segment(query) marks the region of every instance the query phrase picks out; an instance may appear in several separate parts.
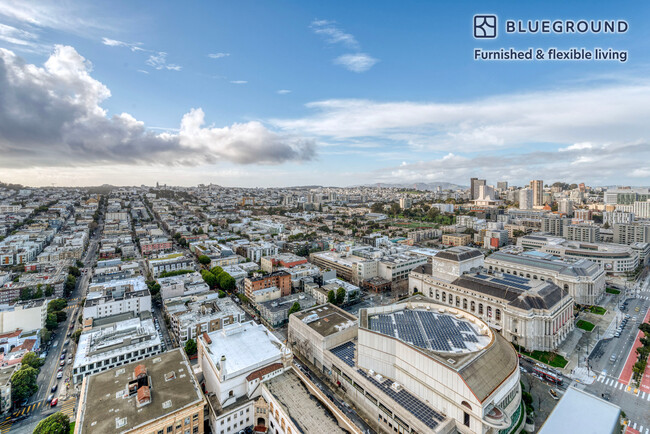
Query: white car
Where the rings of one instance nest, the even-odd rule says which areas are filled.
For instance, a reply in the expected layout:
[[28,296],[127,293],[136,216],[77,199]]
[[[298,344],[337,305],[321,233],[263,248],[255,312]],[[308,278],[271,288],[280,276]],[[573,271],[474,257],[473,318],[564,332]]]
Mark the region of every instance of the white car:
[[58,376],[55,378],[60,379],[63,377],[63,372],[58,372],[57,375]]

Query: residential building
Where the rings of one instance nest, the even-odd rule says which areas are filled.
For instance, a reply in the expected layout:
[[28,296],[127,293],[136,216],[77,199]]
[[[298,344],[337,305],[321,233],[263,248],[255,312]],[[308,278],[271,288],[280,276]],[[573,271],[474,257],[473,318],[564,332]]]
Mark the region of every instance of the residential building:
[[74,430],[75,434],[116,432],[134,434],[166,433],[171,434],[204,434],[204,411],[206,400],[187,357],[181,347],[166,352],[86,377],[82,382]]
[[614,224],[613,229],[614,233],[613,242],[617,244],[625,244],[629,245],[636,242],[645,243],[650,243],[650,224],[624,224]]
[[0,305],[0,333],[5,333],[20,329],[28,332],[33,331],[37,331],[44,327],[47,316],[47,299],[39,299],[37,300],[32,300],[16,302],[12,304],[6,304]]
[[409,277],[410,293],[419,292],[437,302],[458,308],[477,316],[485,321],[508,340],[529,350],[553,351],[560,345],[574,327],[573,318],[574,299],[568,293],[551,281],[511,275],[494,270],[490,273],[483,273],[479,267],[474,266],[468,270],[468,266],[483,263],[483,255],[477,250],[459,250],[453,248],[439,252],[433,259],[433,264],[421,267],[413,271]]
[[643,201],[635,201],[633,205],[633,213],[636,218],[643,219],[650,219],[650,199]]
[[508,182],[506,181],[498,181],[497,184],[497,189],[503,192],[504,190],[505,192],[508,188]]
[[607,223],[609,226],[613,226],[615,224],[632,224],[635,218],[635,214],[631,212],[627,212],[615,210],[616,211],[603,211],[603,223]]
[[513,432],[524,416],[522,407],[517,354],[509,343],[480,318],[456,308],[436,303],[422,296],[415,296],[397,304],[360,310],[358,322],[331,304],[318,306],[290,316],[288,341],[296,353],[314,365],[340,389],[364,418],[379,423],[379,432],[462,433]]
[[277,270],[281,268],[291,268],[308,262],[306,258],[290,253],[281,253],[279,254],[262,257],[260,263],[260,267],[264,272],[270,273]]
[[143,238],[139,240],[141,252],[143,255],[147,255],[153,253],[170,250],[172,249],[172,242],[170,239],[163,237],[157,238]]
[[411,198],[407,196],[403,197],[402,196],[399,200],[399,203],[400,209],[404,210],[409,209],[411,208],[413,203]]
[[571,220],[565,217],[558,215],[552,215],[541,218],[541,231],[553,235],[560,236],[564,236],[564,227],[570,224]]
[[533,208],[534,201],[533,200],[533,190],[529,188],[524,188],[519,191],[519,195],[518,199],[519,205],[519,209],[524,210],[528,210]]
[[442,244],[450,246],[465,246],[470,243],[472,238],[470,234],[454,233],[450,234],[442,234]]
[[493,253],[484,259],[484,267],[490,272],[494,271],[535,280],[542,280],[551,281],[568,293],[578,304],[595,305],[605,292],[605,271],[598,264],[585,259],[560,259],[550,254],[534,251],[526,251],[514,248]]
[[258,425],[269,426],[268,413],[261,417],[255,411],[255,400],[260,396],[261,390],[260,385],[280,375],[290,368],[293,357],[291,351],[268,330],[264,326],[249,322],[231,324],[220,330],[209,333],[202,333],[197,340],[199,366],[203,376],[208,398],[209,420],[212,433],[235,433],[249,425]]
[[141,276],[132,279],[111,281],[100,284],[93,284],[89,286],[88,291],[83,309],[83,318],[101,318],[127,312],[132,312],[136,314],[147,311],[151,312],[151,295],[143,277]]
[[280,290],[281,296],[285,296],[291,294],[291,275],[287,272],[282,270],[268,274],[244,278],[245,295],[250,299],[254,299],[254,293],[263,289],[272,287],[276,287]]
[[573,203],[570,199],[566,199],[566,198],[559,201],[558,208],[559,213],[569,216],[573,216]]
[[574,241],[588,243],[596,243],[600,241],[600,230],[599,226],[594,225],[590,224],[568,224],[563,227],[563,237],[570,241]]
[[266,322],[270,326],[275,328],[283,325],[288,319],[288,312],[294,303],[298,303],[302,310],[313,306],[317,303],[316,299],[311,295],[304,293],[297,293],[275,299],[275,300],[266,301],[258,304],[260,315]]
[[9,416],[9,413],[12,407],[11,382],[11,378],[13,374],[16,370],[20,369],[20,367],[17,363],[16,365],[12,365],[0,367],[0,414]]
[[182,270],[194,270],[195,266],[194,262],[191,258],[187,257],[182,253],[176,252],[165,255],[159,256],[156,258],[149,258],[147,261],[148,268],[154,278],[157,278],[161,273]]
[[544,206],[543,194],[544,196],[544,187],[543,180],[531,180],[530,183],[530,187],[532,191],[533,197],[533,206]]
[[230,297],[219,298],[217,293],[210,291],[200,294],[172,298],[164,301],[163,311],[170,322],[170,328],[176,340],[182,347],[189,338],[196,340],[199,335],[204,332],[210,333],[221,329],[227,325],[240,322],[244,319],[244,312]]
[[161,338],[156,329],[150,312],[144,312],[138,316],[130,312],[92,320],[92,326],[81,333],[77,347],[72,373],[74,384],[82,381],[84,377],[133,362],[142,360],[150,356],[161,352]]
[[205,282],[200,274],[196,272],[162,278],[158,278],[157,281],[161,288],[160,290],[161,298],[164,300],[172,298],[192,295],[209,291],[209,287]]
[[588,221],[592,220],[593,216],[593,211],[590,209],[575,209],[574,212],[574,218],[580,220],[584,221]]
[[480,186],[485,186],[486,184],[486,180],[484,179],[472,178],[470,180],[470,199],[472,200],[476,200],[479,196],[479,190]]

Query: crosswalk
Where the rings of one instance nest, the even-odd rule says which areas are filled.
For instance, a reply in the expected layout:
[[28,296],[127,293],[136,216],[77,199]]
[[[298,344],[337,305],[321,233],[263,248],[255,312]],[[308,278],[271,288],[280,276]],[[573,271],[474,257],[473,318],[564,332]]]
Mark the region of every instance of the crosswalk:
[[60,406],[59,411],[68,416],[69,416],[71,421],[74,421],[75,415],[76,398],[73,397],[60,404]]
[[622,390],[634,394],[636,394],[638,398],[645,400],[650,401],[650,392],[640,391],[632,386],[627,385],[618,381],[618,379],[601,374],[596,381],[600,382],[606,386],[611,387],[618,390]]
[[40,408],[43,403],[43,401],[39,401],[39,402],[26,406],[15,412],[13,414],[14,417],[19,416],[23,416],[21,415],[27,414]]
[[4,434],[8,433],[11,428],[11,427],[13,424],[13,420],[9,419],[7,419],[1,422],[0,423],[0,433],[3,434]]
[[628,430],[625,431],[630,433],[629,429],[632,429],[634,433],[645,434],[650,434],[650,427],[645,427],[642,425],[638,424],[635,422],[629,422],[628,426]]

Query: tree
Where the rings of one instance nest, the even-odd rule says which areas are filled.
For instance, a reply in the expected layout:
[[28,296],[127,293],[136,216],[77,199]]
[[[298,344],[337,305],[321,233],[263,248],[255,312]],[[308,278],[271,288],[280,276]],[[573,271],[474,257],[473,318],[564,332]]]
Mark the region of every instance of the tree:
[[224,291],[220,290],[218,292],[218,297],[220,298],[224,298],[226,297],[226,293]]
[[288,316],[301,310],[301,307],[299,303],[298,302],[294,302],[288,312]]
[[212,273],[216,276],[222,273],[223,271],[222,267],[218,266],[214,266],[210,271]]
[[331,289],[328,293],[328,302],[332,304],[336,304],[336,296],[334,291],[332,290]]
[[38,370],[28,365],[24,365],[11,376],[11,385],[12,399],[15,401],[19,401],[28,398],[38,390],[37,380]]
[[215,276],[210,272],[206,270],[202,270],[202,276],[207,285],[212,289],[214,289],[217,285],[217,280]]
[[45,290],[45,296],[48,297],[52,296],[54,292],[52,285],[47,284]]
[[198,258],[199,263],[203,265],[207,265],[210,264],[211,261],[209,257],[205,255],[200,255]]
[[47,329],[51,331],[56,329],[58,325],[57,316],[55,313],[48,313],[45,324]]
[[58,298],[49,302],[48,305],[47,309],[48,313],[50,313],[63,310],[67,305],[67,300],[66,300],[62,298]]
[[67,296],[68,295],[73,291],[76,285],[76,278],[72,275],[69,274],[65,282],[64,287],[64,292]]
[[197,345],[195,340],[193,339],[189,339],[186,343],[184,348],[186,353],[188,356],[192,356],[196,354],[197,352]]
[[336,293],[336,297],[335,300],[337,305],[342,305],[345,299],[346,293],[345,289],[343,287],[339,287]]
[[56,412],[39,422],[32,434],[68,434],[70,431],[70,421],[69,417],[61,412]]
[[76,344],[78,344],[80,336],[82,331],[81,329],[77,329],[72,333],[71,338],[75,343]]
[[55,313],[58,322],[62,322],[66,321],[67,317],[67,313],[64,311],[56,311]]
[[46,343],[51,339],[51,332],[46,328],[42,328],[40,331],[41,343],[45,344]]
[[36,369],[40,370],[40,367],[44,364],[44,360],[39,358],[35,353],[31,351],[24,355],[22,361],[20,362],[24,365],[30,366]]
[[390,212],[389,210],[390,215],[395,216],[397,216],[399,213],[401,209],[398,203],[392,203],[390,206]]
[[68,270],[69,274],[74,275],[72,276],[78,277],[82,274],[81,273],[78,267],[72,266],[70,266]]
[[78,268],[82,268],[84,267],[84,263],[82,261],[78,260],[76,260],[76,267]]
[[376,213],[382,213],[384,209],[384,203],[379,202],[375,202],[371,207],[371,212]]
[[236,282],[234,278],[227,273],[226,272],[222,272],[219,276],[219,286],[224,290],[230,292],[234,290],[236,285]]

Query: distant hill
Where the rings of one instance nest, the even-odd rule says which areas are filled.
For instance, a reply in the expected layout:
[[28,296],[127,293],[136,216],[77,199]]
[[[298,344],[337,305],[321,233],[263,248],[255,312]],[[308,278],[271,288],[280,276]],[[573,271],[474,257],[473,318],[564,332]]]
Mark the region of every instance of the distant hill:
[[378,183],[363,185],[363,187],[397,188],[403,188],[426,191],[433,191],[437,189],[437,187],[441,187],[442,190],[459,190],[468,188],[468,187],[446,182],[432,182],[428,183],[420,182],[415,183]]

